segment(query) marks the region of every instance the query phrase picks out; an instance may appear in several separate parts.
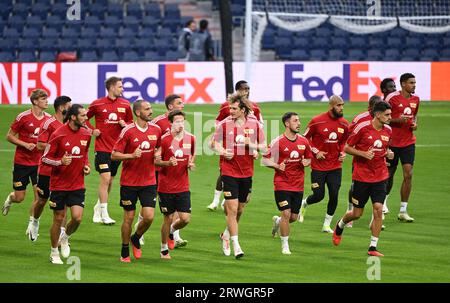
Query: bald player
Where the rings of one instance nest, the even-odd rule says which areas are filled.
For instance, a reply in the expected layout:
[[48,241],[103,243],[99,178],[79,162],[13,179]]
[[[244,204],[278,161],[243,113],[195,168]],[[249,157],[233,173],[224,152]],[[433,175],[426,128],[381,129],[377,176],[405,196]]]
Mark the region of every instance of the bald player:
[[304,135],[310,141],[311,150],[313,154],[311,164],[311,188],[314,193],[302,201],[302,205],[300,211],[299,221],[303,222],[306,210],[309,205],[317,203],[323,200],[325,193],[325,185],[328,187],[329,199],[326,213],[322,229],[323,232],[334,233],[330,226],[333,216],[337,207],[339,190],[341,185],[342,169],[342,163],[345,158],[344,146],[348,137],[348,129],[349,125],[348,121],[343,118],[344,101],[340,96],[334,95],[329,98],[328,111],[312,118],[308,125]]

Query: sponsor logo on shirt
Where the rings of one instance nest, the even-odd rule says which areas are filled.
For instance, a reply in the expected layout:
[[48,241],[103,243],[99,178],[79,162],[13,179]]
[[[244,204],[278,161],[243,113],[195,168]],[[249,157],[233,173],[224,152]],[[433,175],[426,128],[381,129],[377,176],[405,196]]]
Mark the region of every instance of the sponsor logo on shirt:
[[87,144],[87,140],[80,140],[80,144],[83,146],[86,146]]
[[412,111],[410,107],[406,107],[403,112],[405,116],[406,115],[411,115],[412,113]]
[[305,150],[306,148],[306,146],[304,145],[297,145],[297,148],[300,150]]
[[108,115],[108,119],[105,120],[105,123],[108,124],[117,124],[118,122],[118,117],[116,113],[111,113]]
[[153,140],[153,141],[157,140],[157,136],[155,135],[147,135],[147,136],[149,140]]
[[389,137],[387,136],[385,136],[381,135],[381,139],[384,141],[389,141]]
[[238,144],[243,144],[245,140],[245,137],[242,135],[237,135],[235,139],[235,142]]
[[182,158],[184,155],[183,151],[180,149],[178,151],[177,149],[174,153],[174,156],[177,158]]
[[78,146],[74,146],[71,151],[72,155],[79,155],[80,153],[80,148]]
[[339,133],[344,133],[344,129],[343,128],[339,128],[339,126],[337,129]]
[[124,108],[119,107],[118,109],[117,107],[118,112],[123,113],[127,112],[126,111],[126,109]]
[[337,132],[331,132],[328,137],[328,140],[325,140],[325,143],[337,143],[338,141],[337,139],[338,137],[336,133]]
[[149,152],[150,147],[150,143],[147,141],[143,141],[140,145],[140,147],[143,151],[144,152]]
[[299,153],[296,151],[292,151],[290,154],[290,158],[292,159],[296,159],[299,158]]
[[416,108],[417,106],[417,104],[415,103],[410,103],[410,107],[412,108]]

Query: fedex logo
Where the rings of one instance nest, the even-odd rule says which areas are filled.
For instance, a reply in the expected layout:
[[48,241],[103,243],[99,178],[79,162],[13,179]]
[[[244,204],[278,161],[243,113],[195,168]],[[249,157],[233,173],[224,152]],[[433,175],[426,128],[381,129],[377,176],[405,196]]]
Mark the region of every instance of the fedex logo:
[[[206,103],[212,103],[213,99],[209,93],[208,88],[213,79],[206,77],[202,79],[191,77],[185,77],[178,75],[185,72],[185,64],[158,64],[158,72],[156,77],[146,77],[137,79],[135,75],[131,76],[123,76],[124,97],[131,102],[133,102],[140,98],[142,98],[150,102],[163,101],[167,95],[176,93],[183,99],[187,103],[194,103],[201,99]],[[104,81],[113,73],[117,76],[118,68],[118,64],[99,64],[97,70],[98,74],[97,93],[98,98],[105,96],[105,92]],[[177,93],[178,91],[182,91],[184,93]]]
[[0,97],[0,104],[17,104],[30,103],[29,96],[32,90],[39,88],[46,90],[49,95],[49,99],[52,100],[61,94],[61,65],[58,63],[0,63],[0,88],[1,92]]
[[[359,101],[367,101],[371,95],[383,95],[379,87],[381,82],[384,77],[381,78],[375,75],[363,76],[363,74],[370,74],[369,63],[356,63],[354,64],[342,64],[342,73],[331,77],[323,75],[328,71],[324,64],[324,70],[320,70],[316,69],[317,76],[312,76],[306,77],[298,76],[299,72],[312,73],[304,68],[309,64],[286,64],[284,71],[285,78],[284,101],[297,100],[318,101],[325,100],[334,94],[340,95],[344,100]],[[293,96],[293,88],[296,86],[301,86],[302,96]]]

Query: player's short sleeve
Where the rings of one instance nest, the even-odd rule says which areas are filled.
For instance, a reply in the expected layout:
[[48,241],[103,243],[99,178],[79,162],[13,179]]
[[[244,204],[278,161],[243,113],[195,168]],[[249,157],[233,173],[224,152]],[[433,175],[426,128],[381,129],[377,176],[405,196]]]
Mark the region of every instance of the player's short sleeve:
[[361,137],[361,134],[365,131],[362,129],[355,129],[349,137],[347,141],[347,143],[349,146],[353,146],[357,144]]
[[113,151],[118,151],[116,152],[124,153],[125,151],[126,146],[128,142],[128,135],[126,131],[122,136],[120,136],[118,140],[116,142],[113,148]]
[[225,123],[220,123],[222,124],[217,125],[213,136],[213,140],[216,142],[222,142],[224,138],[224,133]]
[[20,119],[17,119],[17,117],[11,125],[11,130],[15,132],[15,133],[19,133],[19,132],[23,125],[24,118]]
[[42,127],[40,128],[38,136],[38,142],[42,142],[47,143],[49,139],[50,135],[49,129],[48,129],[50,126],[46,128]]
[[311,147],[308,140],[305,139],[304,142],[305,146],[305,150],[304,157],[306,159],[311,159],[313,156],[313,154],[311,150]]

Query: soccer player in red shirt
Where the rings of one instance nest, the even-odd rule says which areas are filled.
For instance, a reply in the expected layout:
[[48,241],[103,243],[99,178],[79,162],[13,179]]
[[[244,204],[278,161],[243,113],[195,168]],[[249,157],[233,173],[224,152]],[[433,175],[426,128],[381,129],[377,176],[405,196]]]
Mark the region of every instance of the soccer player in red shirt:
[[14,158],[13,181],[13,192],[9,193],[2,207],[2,215],[7,215],[13,203],[21,203],[25,198],[27,186],[31,179],[34,195],[34,199],[30,209],[30,217],[26,233],[28,236],[34,220],[33,211],[34,207],[38,202],[38,197],[36,185],[37,183],[37,175],[39,160],[42,154],[42,152],[36,148],[39,131],[41,123],[47,120],[51,115],[44,112],[48,107],[48,95],[43,89],[37,89],[32,91],[30,98],[32,104],[31,109],[25,111],[19,114],[11,125],[6,137],[9,143],[16,145],[16,149]]
[[[112,158],[113,161],[123,161],[122,172],[120,182],[120,205],[124,210],[124,217],[121,230],[122,240],[121,261],[127,263],[131,262],[129,254],[129,249],[130,239],[132,245],[134,258],[140,259],[142,254],[139,241],[140,237],[148,230],[153,221],[157,195],[154,160],[155,151],[159,149],[161,136],[161,129],[156,125],[150,122],[153,111],[150,103],[143,100],[138,100],[133,103],[133,112],[137,118],[135,122],[125,127],[122,131],[117,142],[113,147]],[[132,224],[135,216],[136,204],[138,199],[140,200],[143,218],[135,230],[135,232],[131,237]]]
[[[44,163],[40,159],[38,170],[37,188],[38,196],[38,203],[35,204],[33,210],[33,215],[32,224],[28,236],[31,241],[36,241],[38,237],[39,225],[39,219],[50,194],[50,178],[52,167]],[[62,126],[64,117],[71,105],[71,99],[66,96],[58,96],[54,102],[55,114],[45,121],[41,123],[37,141],[37,150],[44,151],[51,134],[57,129]],[[65,227],[61,227],[62,232]]]
[[407,207],[412,187],[412,178],[415,153],[415,146],[416,138],[413,132],[417,130],[418,125],[417,118],[420,102],[419,97],[414,95],[416,84],[416,80],[414,75],[410,73],[406,73],[400,76],[401,91],[391,93],[385,100],[392,106],[392,118],[391,122],[392,132],[392,138],[390,144],[390,148],[394,153],[394,158],[388,161],[389,169],[389,177],[387,191],[388,195],[392,188],[393,180],[397,167],[399,158],[401,162],[403,171],[403,180],[400,193],[401,198],[400,211],[397,218],[402,222],[413,222],[414,220],[407,212]]
[[[170,131],[165,133],[161,139],[161,148],[156,158],[156,165],[160,166],[158,181],[158,193],[160,201],[160,209],[164,216],[163,223],[161,229],[161,258],[166,259],[170,259],[169,249],[174,249],[177,240],[174,237],[175,232],[183,228],[189,223],[191,215],[191,201],[190,197],[188,169],[193,170],[195,167],[195,137],[191,134],[185,131],[185,113],[179,110],[174,110],[169,113],[168,118],[172,125]],[[176,211],[178,214],[178,218],[174,220],[173,215]]]
[[388,125],[391,119],[391,106],[385,102],[379,102],[374,105],[373,112],[374,117],[372,121],[366,121],[358,124],[349,138],[344,148],[345,152],[353,156],[353,171],[352,175],[353,185],[352,202],[354,206],[352,211],[346,213],[337,223],[332,238],[334,245],[339,245],[341,241],[343,231],[346,224],[351,221],[359,219],[363,213],[365,205],[370,197],[372,201],[373,215],[374,218],[371,227],[372,234],[368,254],[372,256],[384,256],[377,249],[377,245],[382,223],[382,207],[386,193],[386,180],[389,176],[386,164],[386,157],[392,158],[393,154],[389,149],[389,141],[391,138],[392,130]]
[[[170,94],[165,99],[165,104],[167,112],[163,114],[158,116],[151,121],[160,127],[163,134],[167,132],[170,132],[171,128],[171,123],[168,118],[168,116],[172,111],[177,110],[182,111],[184,108],[184,103],[180,96],[175,94]],[[179,233],[179,229],[174,233],[175,243],[176,247],[180,246],[184,246],[189,242],[183,239],[182,239]],[[158,174],[161,168],[158,166],[156,166],[156,180],[158,183]],[[142,219],[142,215],[139,214],[137,223],[134,225],[136,230],[137,226]],[[178,214],[176,211],[173,215],[174,223],[178,218]],[[143,235],[140,239],[141,246],[145,243]]]
[[273,216],[273,223],[272,236],[275,236],[278,232],[280,233],[282,254],[291,254],[288,242],[290,228],[288,224],[297,221],[303,195],[304,185],[304,167],[310,165],[312,154],[308,140],[302,136],[298,134],[300,130],[300,122],[298,114],[293,112],[288,112],[283,115],[282,120],[285,127],[285,133],[278,137],[270,144],[268,153],[263,156],[262,164],[275,170],[274,179],[274,186],[275,202],[282,216]]
[[[356,115],[352,121],[349,126],[349,134],[351,134],[356,126],[360,123],[367,121],[371,121],[373,119],[372,114],[372,110],[374,105],[378,102],[382,102],[383,101],[380,96],[374,95],[369,98],[368,110],[357,115]],[[350,187],[348,197],[349,200],[348,205],[347,211],[351,211],[353,207],[352,200],[351,201],[352,193],[352,187]],[[352,222],[347,223],[347,227],[352,227]]]
[[[88,156],[88,151],[92,134],[84,128],[87,120],[87,112],[80,104],[74,104],[69,109],[65,117],[63,126],[59,128],[51,135],[42,158],[43,162],[53,167],[51,172],[50,181],[50,208],[54,211],[53,224],[50,231],[51,245],[50,261],[54,264],[64,264],[59,255],[58,242],[60,242],[61,248],[61,255],[66,258],[70,255],[69,237],[76,231],[81,223],[83,212],[85,197],[85,191],[84,176],[90,174],[90,168]],[[61,226],[66,213],[65,209],[67,206],[71,211],[71,220],[67,223],[65,233],[60,235]]]
[[[222,184],[221,175],[219,174],[218,178],[217,178],[213,201],[206,207],[212,211],[216,210],[220,202],[220,197],[223,191]],[[220,107],[218,116],[216,118],[216,125],[222,121],[230,115],[229,102],[225,101]],[[247,99],[249,98],[250,88],[248,84],[245,80],[239,80],[235,85],[235,91],[240,93],[244,95]],[[251,115],[255,117],[259,122],[263,123],[263,118],[259,106],[254,102],[250,102],[252,110]],[[224,198],[221,205],[223,209],[223,207],[225,200]]]
[[211,144],[212,148],[220,154],[220,169],[222,177],[224,196],[226,200],[224,207],[226,217],[227,227],[221,236],[222,240],[222,248],[225,255],[229,256],[231,252],[229,242],[231,238],[233,244],[234,254],[237,259],[243,257],[244,253],[241,248],[238,239],[238,222],[243,213],[245,205],[250,201],[250,197],[252,185],[252,178],[254,170],[254,161],[258,156],[258,151],[266,152],[266,147],[263,128],[261,123],[255,119],[250,117],[251,109],[247,99],[238,93],[229,96],[230,112],[230,116],[217,125]]
[[95,130],[88,121],[87,125],[93,130],[93,135],[96,136],[95,145],[95,169],[100,173],[99,192],[99,198],[94,208],[93,222],[107,224],[107,225],[114,224],[115,220],[111,219],[108,213],[107,207],[108,197],[112,186],[113,180],[116,174],[121,161],[111,161],[112,149],[122,130],[126,125],[133,122],[133,118],[129,102],[121,97],[123,90],[122,79],[117,77],[110,77],[105,81],[105,85],[108,95],[92,102],[88,110],[88,120],[95,116]]
[[311,166],[312,170],[311,175],[311,186],[313,193],[302,201],[302,205],[300,211],[299,221],[303,222],[306,209],[308,205],[320,202],[324,198],[325,192],[325,184],[327,185],[329,193],[329,199],[326,213],[322,229],[323,232],[333,233],[333,231],[330,227],[331,222],[337,206],[338,200],[339,189],[341,185],[342,169],[342,163],[345,158],[344,146],[348,136],[348,123],[343,117],[344,102],[340,96],[332,95],[329,101],[329,110],[313,118],[309,123],[304,135],[310,142],[311,148],[314,155],[312,159]]

